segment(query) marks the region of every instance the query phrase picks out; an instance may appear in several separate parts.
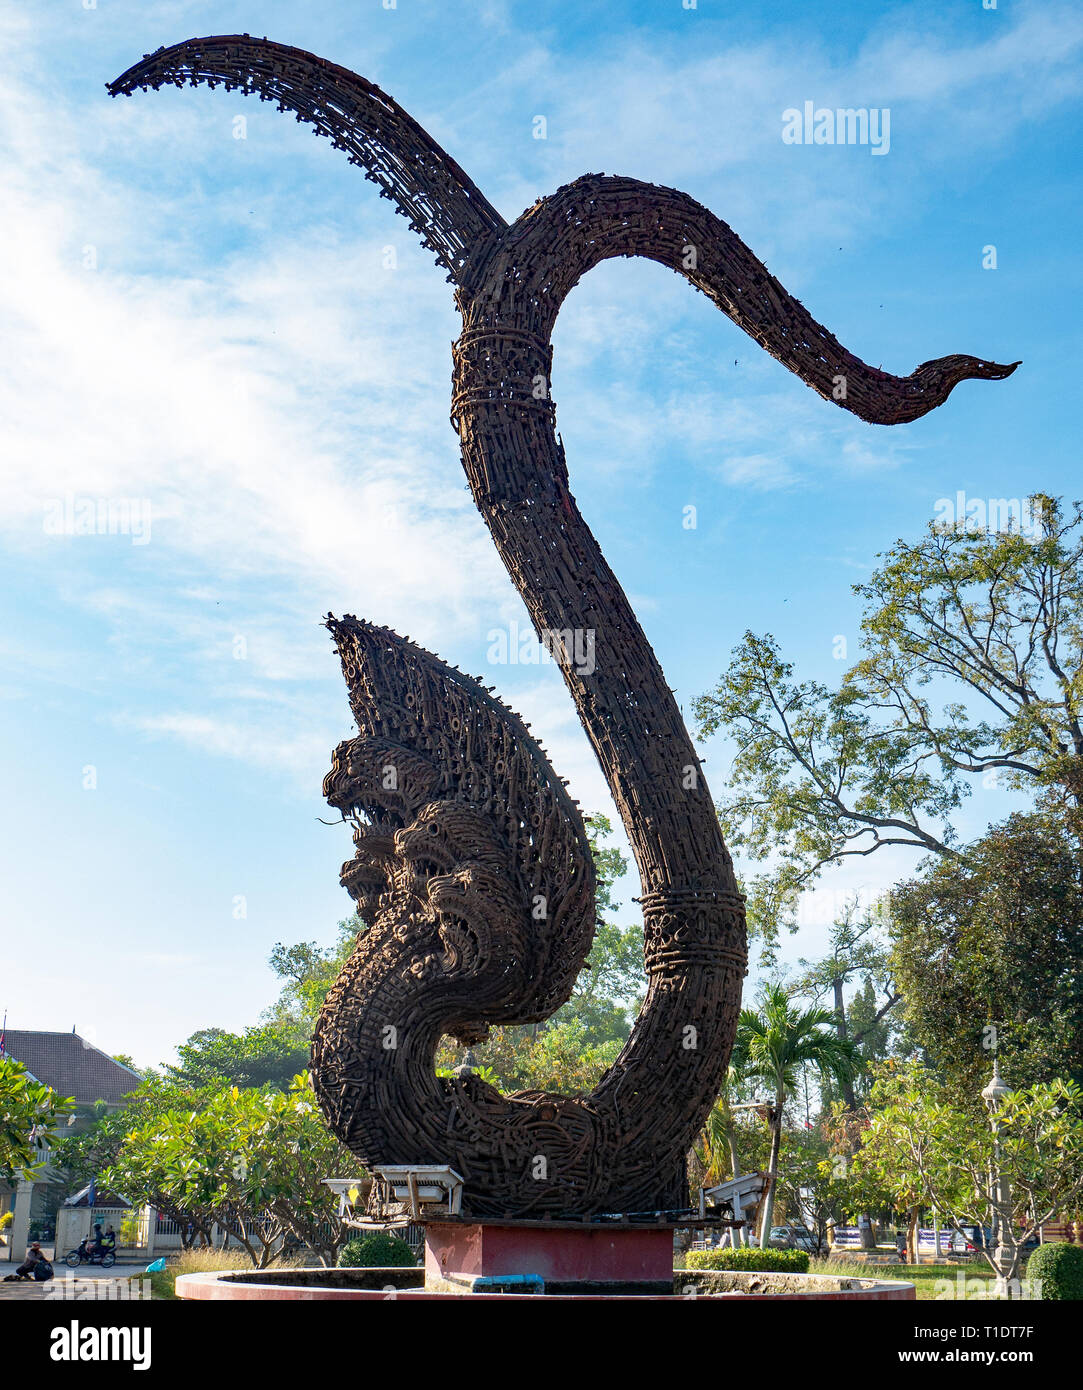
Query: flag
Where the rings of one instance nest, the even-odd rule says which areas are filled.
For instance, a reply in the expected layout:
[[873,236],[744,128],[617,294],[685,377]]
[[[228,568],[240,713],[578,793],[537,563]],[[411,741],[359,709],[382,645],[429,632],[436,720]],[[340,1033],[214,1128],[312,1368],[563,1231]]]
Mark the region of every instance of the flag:
[[89,1185],[88,1198],[88,1204],[90,1207],[94,1207],[96,1203],[96,1182],[94,1178],[92,1178]]

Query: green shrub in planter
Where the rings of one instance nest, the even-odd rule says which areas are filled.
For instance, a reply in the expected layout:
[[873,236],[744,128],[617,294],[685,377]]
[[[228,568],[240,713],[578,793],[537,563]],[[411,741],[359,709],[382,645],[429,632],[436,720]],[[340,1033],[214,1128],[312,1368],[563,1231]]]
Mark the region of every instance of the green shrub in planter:
[[417,1266],[417,1261],[409,1244],[401,1239],[386,1232],[374,1232],[369,1234],[351,1239],[341,1248],[337,1262],[339,1267]]
[[1040,1300],[1083,1300],[1083,1248],[1066,1242],[1057,1242],[1040,1246],[1029,1258],[1026,1269],[1027,1282],[1041,1282]]
[[686,1259],[686,1268],[704,1270],[763,1271],[797,1274],[807,1273],[809,1266],[809,1254],[804,1251],[741,1247],[688,1252]]

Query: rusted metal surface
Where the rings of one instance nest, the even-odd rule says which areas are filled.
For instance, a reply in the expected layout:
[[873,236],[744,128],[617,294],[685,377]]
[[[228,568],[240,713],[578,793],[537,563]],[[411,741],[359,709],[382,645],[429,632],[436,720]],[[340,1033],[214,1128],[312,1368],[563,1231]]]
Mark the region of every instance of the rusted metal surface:
[[[888,425],[914,420],[939,404],[963,378],[1004,378],[1013,368],[964,356],[944,357],[897,378],[853,356],[794,299],[726,224],[682,192],[629,179],[589,174],[540,201],[509,227],[451,158],[383,92],[339,66],[266,40],[229,36],[189,41],[147,57],[109,87],[113,94],[168,84],[220,83],[276,102],[334,142],[394,203],[448,273],[465,326],[454,350],[452,417],[474,499],[540,636],[549,641],[620,811],[641,874],[649,988],[634,1030],[616,1063],[589,1096],[502,1095],[474,1075],[436,1078],[432,1060],[441,1034],[477,1042],[493,1024],[543,1020],[567,998],[592,941],[594,875],[579,811],[521,721],[480,685],[388,630],[353,618],[330,619],[360,736],[338,748],[325,787],[330,803],[358,820],[357,853],[341,875],[368,926],[323,1008],[313,1046],[314,1083],[333,1128],[368,1166],[448,1163],[464,1176],[463,1213],[517,1218],[686,1209],[685,1155],[718,1093],[736,1028],[746,956],[743,906],[700,763],[654,653],[571,494],[550,391],[553,323],[566,296],[587,270],[613,256],[647,256],[683,275],[764,348],[821,395],[867,420]],[[576,660],[589,633],[591,661]]]

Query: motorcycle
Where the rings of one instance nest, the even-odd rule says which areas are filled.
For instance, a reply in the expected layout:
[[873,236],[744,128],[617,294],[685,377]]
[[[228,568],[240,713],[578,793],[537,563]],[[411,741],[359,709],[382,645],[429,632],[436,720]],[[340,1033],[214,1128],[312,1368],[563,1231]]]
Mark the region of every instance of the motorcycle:
[[74,1268],[84,1264],[109,1268],[115,1264],[116,1259],[115,1250],[106,1248],[98,1252],[88,1251],[81,1247],[70,1250],[65,1258],[65,1264],[69,1267]]

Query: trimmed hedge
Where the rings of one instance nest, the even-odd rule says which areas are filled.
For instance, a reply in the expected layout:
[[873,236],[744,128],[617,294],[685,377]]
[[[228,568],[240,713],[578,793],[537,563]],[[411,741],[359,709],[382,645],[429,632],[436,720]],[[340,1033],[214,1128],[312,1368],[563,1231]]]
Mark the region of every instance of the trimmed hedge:
[[740,1247],[697,1251],[690,1251],[686,1258],[686,1268],[704,1270],[764,1271],[797,1274],[808,1273],[810,1258],[806,1251]]
[[1030,1256],[1026,1269],[1026,1281],[1041,1281],[1040,1300],[1083,1300],[1083,1248],[1066,1242],[1056,1242],[1041,1246]]
[[351,1239],[344,1244],[339,1253],[337,1263],[338,1267],[368,1267],[417,1266],[417,1261],[413,1251],[407,1242],[386,1232],[374,1232],[364,1236]]

